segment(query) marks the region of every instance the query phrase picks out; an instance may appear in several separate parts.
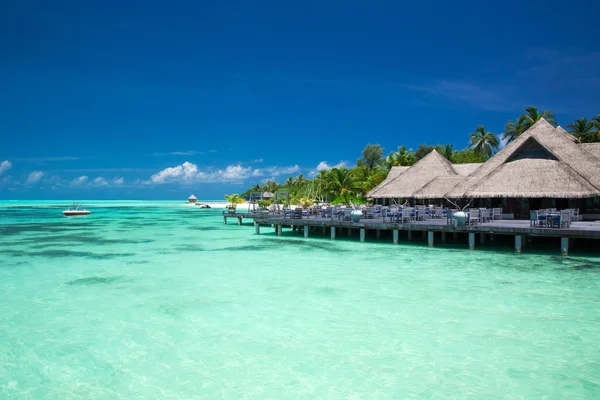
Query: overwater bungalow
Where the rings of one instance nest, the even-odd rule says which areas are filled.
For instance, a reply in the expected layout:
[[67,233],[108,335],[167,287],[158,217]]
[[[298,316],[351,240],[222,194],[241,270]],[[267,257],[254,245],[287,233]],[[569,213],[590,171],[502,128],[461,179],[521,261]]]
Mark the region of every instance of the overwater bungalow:
[[529,210],[544,208],[578,208],[584,219],[600,219],[600,143],[583,144],[562,128],[556,128],[542,119],[486,162],[481,164],[452,164],[437,152],[432,152],[414,165],[394,174],[366,195],[378,203],[402,202],[439,204],[451,200],[465,205],[469,200],[473,206],[492,207],[502,207],[504,215],[516,218],[529,218]]
[[461,164],[453,164],[435,150],[433,151],[420,160],[411,167],[393,167],[388,176],[384,181],[368,193],[367,197],[374,199],[383,204],[387,204],[400,199],[438,199],[443,198],[444,191],[438,197],[437,193],[441,188],[437,183],[435,186],[436,197],[420,196],[419,191],[433,181],[445,182],[455,182],[449,188],[453,188],[460,180],[467,176],[482,164],[477,163]]

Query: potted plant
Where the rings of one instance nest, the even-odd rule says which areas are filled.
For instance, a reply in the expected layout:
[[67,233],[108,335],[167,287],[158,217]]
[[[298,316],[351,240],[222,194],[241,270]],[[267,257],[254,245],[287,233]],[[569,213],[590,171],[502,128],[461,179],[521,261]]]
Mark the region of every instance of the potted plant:
[[299,204],[302,208],[306,209],[310,207],[314,204],[314,200],[309,198],[302,198],[299,200]]
[[268,208],[271,204],[271,200],[262,199],[264,200],[258,200],[259,209],[261,214],[268,214],[269,212]]
[[225,199],[229,202],[228,203],[226,207],[229,213],[231,214],[235,214],[236,210],[237,204],[240,204],[244,202],[244,199],[241,197],[236,193],[229,195],[225,195]]

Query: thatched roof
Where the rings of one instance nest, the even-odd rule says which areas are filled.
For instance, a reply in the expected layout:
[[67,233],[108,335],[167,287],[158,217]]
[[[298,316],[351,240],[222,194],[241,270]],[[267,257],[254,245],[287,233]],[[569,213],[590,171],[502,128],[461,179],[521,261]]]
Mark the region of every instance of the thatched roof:
[[413,195],[414,198],[419,199],[438,199],[443,197],[445,193],[452,189],[452,188],[466,178],[460,175],[455,175],[453,176],[439,176],[435,178],[430,181],[420,189],[416,191]]
[[576,143],[578,143],[578,139],[573,135],[568,132],[560,126],[556,127],[556,129],[562,133],[570,135],[567,137],[572,141]]
[[600,159],[593,156],[568,133],[561,128],[555,128],[546,121],[542,119],[473,172],[468,178],[458,184],[446,194],[446,197],[456,198],[465,197],[540,197],[569,198],[588,197],[600,193]]
[[463,164],[453,164],[453,167],[457,174],[463,176],[467,176],[474,172],[478,167],[482,165],[482,163],[467,163]]
[[456,172],[449,161],[435,150],[433,151],[393,179],[374,193],[370,192],[366,197],[387,198],[412,198],[414,193],[434,178],[440,176],[455,176]]
[[274,197],[274,194],[271,192],[265,191],[267,192],[263,192],[262,195],[263,198],[270,198]]
[[585,150],[593,155],[597,158],[600,159],[600,143],[583,143],[579,146],[582,146]]
[[377,192],[388,184],[395,178],[410,168],[409,166],[393,166],[390,170],[385,180],[378,185],[367,193],[367,197],[374,198],[378,197]]
[[188,201],[194,201],[198,199],[192,194],[188,199]]

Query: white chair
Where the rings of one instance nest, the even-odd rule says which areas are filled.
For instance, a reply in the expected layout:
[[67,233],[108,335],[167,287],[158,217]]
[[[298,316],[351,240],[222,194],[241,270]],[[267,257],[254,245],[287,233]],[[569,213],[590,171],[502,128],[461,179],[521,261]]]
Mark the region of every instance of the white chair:
[[492,220],[502,220],[502,208],[493,208],[492,213]]
[[469,213],[469,225],[472,225],[473,223],[477,224],[481,222],[480,211],[481,210],[475,209],[471,209]]
[[560,228],[567,227],[565,228],[570,228],[571,222],[571,214],[570,210],[561,210],[560,213],[560,222],[559,224]]
[[411,211],[413,211],[409,208],[407,207],[402,209],[402,222],[404,223],[411,222],[414,218],[414,217],[410,215],[412,214]]

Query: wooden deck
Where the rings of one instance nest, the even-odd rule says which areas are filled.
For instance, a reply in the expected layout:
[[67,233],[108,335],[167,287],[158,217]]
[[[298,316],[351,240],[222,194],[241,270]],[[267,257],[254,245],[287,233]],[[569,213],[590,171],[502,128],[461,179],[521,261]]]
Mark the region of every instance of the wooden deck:
[[254,219],[257,214],[255,213],[230,213],[226,211],[223,211],[222,215],[223,213],[224,224],[228,224],[227,223],[228,218],[233,218],[237,219],[238,225],[242,225],[243,219]]
[[363,219],[358,223],[327,218],[315,217],[296,219],[284,218],[280,216],[270,216],[266,217],[256,217],[255,222],[262,225],[335,227],[359,229],[401,230],[447,232],[466,232],[487,233],[506,234],[511,235],[518,234],[534,236],[561,237],[566,236],[576,238],[600,238],[600,221],[585,221],[573,222],[570,228],[532,228],[527,220],[498,220],[479,224],[462,226],[453,226],[448,224],[446,219],[433,219],[408,223],[395,223],[385,222],[381,219]]
[[469,248],[475,248],[475,235],[479,234],[482,242],[495,235],[505,235],[514,236],[516,252],[520,252],[523,244],[523,239],[527,237],[555,237],[561,239],[561,254],[568,254],[569,240],[581,238],[588,239],[600,239],[600,221],[585,221],[573,222],[569,228],[553,228],[531,227],[529,221],[519,220],[498,220],[474,225],[456,226],[448,224],[446,219],[433,219],[408,223],[394,223],[380,218],[370,219],[362,219],[358,223],[329,218],[313,217],[298,219],[293,219],[279,215],[254,215],[255,233],[260,234],[260,226],[274,226],[279,236],[285,226],[294,229],[304,228],[304,237],[309,237],[309,231],[317,227],[322,227],[324,231],[329,230],[332,239],[336,238],[336,231],[346,228],[349,232],[355,229],[360,231],[361,242],[366,240],[366,231],[371,230],[376,230],[379,237],[381,231],[393,231],[393,243],[398,243],[399,232],[406,231],[409,237],[415,232],[422,232],[427,235],[429,245],[433,247],[435,234],[441,232],[442,241],[445,241],[446,233],[467,233],[469,240]]

